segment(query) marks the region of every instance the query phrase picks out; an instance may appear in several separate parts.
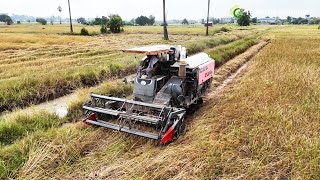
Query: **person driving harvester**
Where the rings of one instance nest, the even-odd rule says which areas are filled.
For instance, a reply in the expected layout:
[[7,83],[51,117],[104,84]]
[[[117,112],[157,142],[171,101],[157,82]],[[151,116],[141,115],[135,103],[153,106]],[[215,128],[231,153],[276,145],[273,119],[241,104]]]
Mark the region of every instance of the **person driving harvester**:
[[[158,62],[159,60],[156,55],[148,55],[146,61],[145,59],[144,66],[142,68],[142,73],[146,75],[147,77],[148,78],[152,78],[150,77],[154,76],[158,66]],[[142,77],[143,79],[143,76]]]

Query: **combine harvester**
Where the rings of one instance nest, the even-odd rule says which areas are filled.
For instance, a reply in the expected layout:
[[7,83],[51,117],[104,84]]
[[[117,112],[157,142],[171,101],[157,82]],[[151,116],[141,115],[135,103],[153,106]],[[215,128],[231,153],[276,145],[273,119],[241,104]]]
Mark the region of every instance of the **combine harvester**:
[[185,119],[186,111],[191,109],[203,103],[203,97],[210,88],[213,76],[215,63],[207,54],[202,53],[186,58],[186,48],[180,46],[158,45],[123,50],[124,52],[135,53],[144,53],[146,55],[141,62],[136,76],[133,81],[134,85],[133,100],[129,100],[115,97],[111,97],[97,94],[91,94],[91,101],[82,105],[85,112],[85,116],[84,123],[91,124],[137,135],[161,141],[164,145],[178,138],[185,131]]

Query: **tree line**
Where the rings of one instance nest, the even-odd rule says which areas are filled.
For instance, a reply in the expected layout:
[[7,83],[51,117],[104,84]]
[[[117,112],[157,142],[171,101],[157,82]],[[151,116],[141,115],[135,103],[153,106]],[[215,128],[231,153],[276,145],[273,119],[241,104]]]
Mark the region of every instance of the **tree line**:
[[[310,15],[306,15],[303,19],[303,17],[297,17],[299,18],[289,16],[285,19],[278,19],[278,23],[281,24],[285,23],[290,24],[296,25],[299,24],[320,24],[320,18],[318,17],[311,17]],[[155,23],[155,18],[152,14],[148,17],[142,15],[138,17],[129,21],[122,21],[121,26],[126,25],[130,26],[135,25],[145,26],[146,25],[154,25]],[[85,18],[81,17],[76,20],[78,23],[88,25],[107,25],[107,23],[109,19],[106,15],[101,17],[96,17],[94,20],[88,21]],[[255,23],[253,24],[259,23],[258,19],[256,17],[252,18],[251,19],[251,15],[249,11],[244,12],[240,18],[231,21],[230,23],[232,23],[236,20],[239,25],[250,25],[250,23]],[[4,22],[8,25],[14,24],[14,20],[9,16],[5,14],[0,14],[0,22]],[[224,23],[218,18],[210,17],[209,21],[213,24],[217,24]],[[35,18],[35,21],[43,25],[46,25],[48,20],[44,18]],[[180,20],[175,20],[176,23],[180,23],[181,24],[186,25],[190,24],[189,20],[185,18],[186,19]],[[51,16],[50,20],[50,24],[53,24],[53,20]],[[205,24],[205,20],[203,18],[200,23]],[[20,21],[17,21],[17,24],[20,24]],[[29,24],[32,21],[28,20]],[[191,24],[196,21],[191,21],[192,22]],[[266,18],[271,18],[267,16]]]
[[[122,28],[124,24],[122,19],[120,15],[114,14],[115,15],[110,15],[107,17],[108,16],[97,17],[93,20],[88,22],[82,17],[77,19],[77,22],[82,24],[91,25],[99,25],[101,26],[100,29],[101,34],[114,33],[119,33],[123,31],[123,28]],[[89,32],[84,28],[82,28],[80,34],[83,35],[89,35]]]
[[286,18],[285,22],[287,22],[289,24],[320,24],[320,18],[314,17],[310,17],[310,15],[308,14],[304,16],[306,17],[304,18],[301,17],[297,18],[289,16]]
[[129,22],[134,25],[136,24],[141,26],[150,25],[154,25],[155,21],[155,16],[151,15],[149,17],[141,15],[142,16],[140,16],[135,19],[133,19]]
[[0,17],[0,22],[4,22],[8,25],[11,25],[13,22],[10,16],[3,14],[1,14]]

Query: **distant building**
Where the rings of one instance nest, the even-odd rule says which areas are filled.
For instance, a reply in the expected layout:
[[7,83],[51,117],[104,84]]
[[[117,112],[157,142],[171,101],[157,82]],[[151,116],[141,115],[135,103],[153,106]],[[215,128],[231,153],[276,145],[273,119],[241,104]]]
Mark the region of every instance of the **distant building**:
[[213,23],[212,22],[208,22],[208,25],[205,21],[204,26],[207,27],[207,26],[212,27],[213,25]]
[[269,18],[271,17],[265,17],[267,18],[262,18],[258,19],[258,22],[262,24],[277,24],[281,22],[279,21],[281,21],[279,17],[275,17]]
[[222,18],[220,19],[220,23],[223,24],[234,23],[235,19],[234,21],[234,18],[230,17],[225,17],[227,18]]

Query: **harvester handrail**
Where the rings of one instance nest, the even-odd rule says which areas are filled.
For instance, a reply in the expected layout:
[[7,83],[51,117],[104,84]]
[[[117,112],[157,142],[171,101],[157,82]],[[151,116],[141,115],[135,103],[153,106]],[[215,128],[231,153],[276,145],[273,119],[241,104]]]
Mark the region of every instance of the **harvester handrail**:
[[98,112],[102,113],[109,114],[116,116],[117,116],[121,113],[118,111],[109,109],[105,109],[96,107],[95,108],[88,106],[84,105],[83,108],[90,111]]
[[126,102],[132,104],[143,106],[147,106],[149,107],[161,109],[165,107],[164,105],[154,104],[147,103],[138,101],[128,100],[115,97],[110,97],[102,95],[91,93],[91,96],[95,98],[100,98],[108,100],[122,102]]

